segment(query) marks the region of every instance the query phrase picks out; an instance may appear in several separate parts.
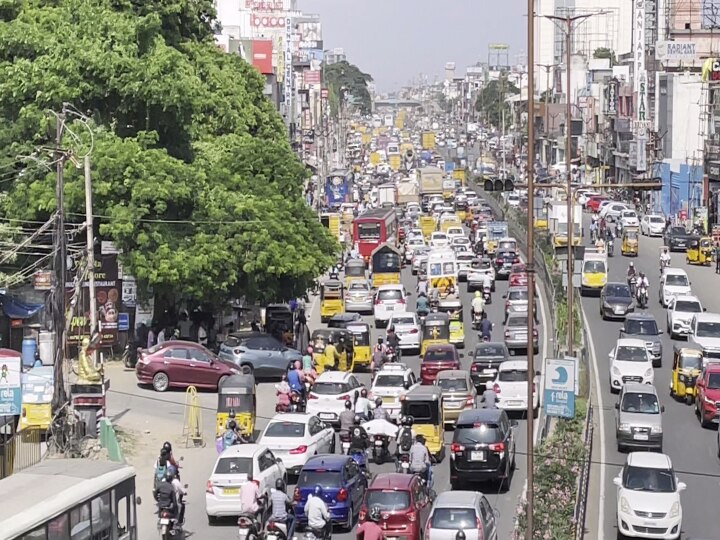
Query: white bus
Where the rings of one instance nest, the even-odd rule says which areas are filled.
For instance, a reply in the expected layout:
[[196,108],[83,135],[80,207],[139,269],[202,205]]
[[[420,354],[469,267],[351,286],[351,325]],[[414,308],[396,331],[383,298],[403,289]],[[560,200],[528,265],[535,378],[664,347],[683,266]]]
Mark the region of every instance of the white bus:
[[47,459],[36,465],[15,473],[0,481],[0,538],[10,540],[135,540],[139,538],[137,529],[134,468],[121,463],[83,459]]

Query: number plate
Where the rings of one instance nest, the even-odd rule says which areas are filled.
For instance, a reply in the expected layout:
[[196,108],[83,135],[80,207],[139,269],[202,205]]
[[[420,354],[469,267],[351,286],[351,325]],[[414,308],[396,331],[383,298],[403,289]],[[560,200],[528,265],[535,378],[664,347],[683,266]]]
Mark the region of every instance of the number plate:
[[240,489],[238,488],[224,488],[223,490],[223,494],[226,495],[239,495]]
[[521,406],[523,402],[519,401],[508,401],[507,404],[507,406],[512,407]]
[[394,396],[386,396],[382,398],[383,402],[384,403],[388,403],[390,404],[395,403],[396,399]]
[[389,305],[387,306],[386,307],[387,311],[392,311],[394,310],[394,306],[393,305]]
[[166,518],[162,518],[161,520],[160,518],[160,524],[163,525],[168,525],[170,522],[170,520]]
[[374,442],[375,446],[381,447],[383,445],[383,441],[379,440],[375,440]]
[[649,438],[647,434],[634,434],[633,438],[636,440],[645,441],[647,441]]
[[409,462],[402,462],[401,467],[404,469],[409,469]]
[[471,451],[470,454],[470,460],[473,461],[485,461],[485,452],[483,451]]
[[319,416],[319,418],[324,419],[334,419],[334,415],[330,413],[320,413]]
[[491,368],[485,368],[487,369],[483,369],[483,374],[492,374],[496,373],[496,370]]

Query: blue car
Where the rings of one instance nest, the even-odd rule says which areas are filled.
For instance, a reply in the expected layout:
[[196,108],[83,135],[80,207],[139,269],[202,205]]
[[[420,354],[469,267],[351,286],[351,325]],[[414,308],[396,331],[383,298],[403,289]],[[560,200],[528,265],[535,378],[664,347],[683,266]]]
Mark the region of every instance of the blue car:
[[299,474],[294,494],[295,514],[297,522],[302,525],[307,524],[307,517],[304,510],[308,497],[319,484],[323,489],[323,498],[328,507],[332,522],[340,525],[349,532],[353,528],[355,517],[359,512],[368,485],[366,477],[357,464],[351,457],[344,455],[325,454],[311,457],[302,468]]

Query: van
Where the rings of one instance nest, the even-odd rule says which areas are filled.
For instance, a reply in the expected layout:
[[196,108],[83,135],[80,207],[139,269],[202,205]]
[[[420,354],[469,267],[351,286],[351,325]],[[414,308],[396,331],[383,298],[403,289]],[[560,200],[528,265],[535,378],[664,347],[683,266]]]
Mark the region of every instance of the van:
[[586,248],[585,255],[582,262],[581,277],[581,295],[585,295],[591,291],[595,291],[599,292],[607,283],[608,267],[607,254],[595,251],[591,251]]

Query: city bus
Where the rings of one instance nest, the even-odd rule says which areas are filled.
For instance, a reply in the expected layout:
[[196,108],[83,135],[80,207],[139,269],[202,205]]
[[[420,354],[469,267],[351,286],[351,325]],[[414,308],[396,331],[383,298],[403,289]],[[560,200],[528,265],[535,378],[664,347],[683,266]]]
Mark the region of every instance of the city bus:
[[398,225],[396,212],[394,208],[378,208],[366,212],[353,220],[353,243],[357,244],[360,255],[367,261],[369,261],[371,254],[381,245],[386,243],[392,245],[397,245]]
[[15,473],[0,481],[0,538],[11,540],[47,540],[79,538],[103,540],[135,540],[139,538],[136,514],[135,479],[135,469],[123,463],[85,459],[58,459],[48,458],[38,464]]

